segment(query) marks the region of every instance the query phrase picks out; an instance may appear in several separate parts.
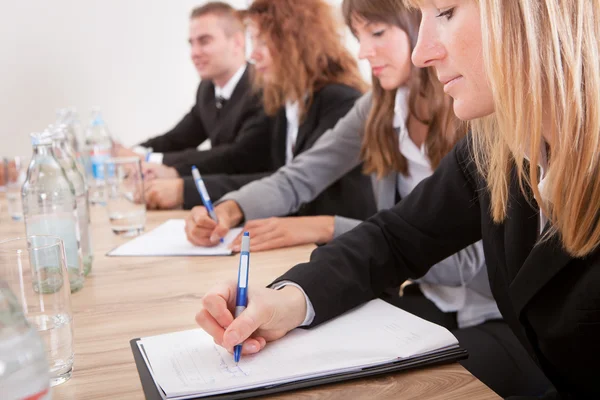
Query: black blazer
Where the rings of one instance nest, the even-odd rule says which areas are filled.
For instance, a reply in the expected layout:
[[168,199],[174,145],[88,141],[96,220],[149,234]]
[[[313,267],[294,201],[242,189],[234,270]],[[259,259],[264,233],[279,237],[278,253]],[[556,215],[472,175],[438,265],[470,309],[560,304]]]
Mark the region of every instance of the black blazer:
[[560,393],[561,398],[600,398],[600,254],[599,250],[582,259],[569,257],[557,239],[539,243],[539,210],[521,191],[514,172],[511,183],[506,222],[495,224],[490,215],[490,196],[483,178],[476,169],[468,136],[447,155],[431,177],[425,180],[399,204],[392,209],[380,212],[348,233],[313,252],[311,262],[294,267],[279,279],[296,282],[305,290],[315,309],[316,314],[313,325],[319,324],[381,294],[385,288],[397,286],[408,278],[417,278],[424,275],[431,266],[468,245],[482,239],[492,292],[504,318],[516,335]]
[[163,161],[165,165],[175,165],[179,159],[186,156],[187,152],[196,152],[196,147],[209,138],[213,148],[233,142],[238,134],[243,123],[261,112],[261,104],[252,93],[251,82],[252,66],[248,65],[244,73],[233,91],[230,99],[223,106],[221,110],[217,109],[215,97],[215,84],[209,80],[201,81],[197,90],[196,103],[191,110],[171,131],[140,144],[145,147],[151,147],[154,152],[165,153]]
[[[363,220],[375,213],[376,208],[372,193],[370,178],[362,174],[361,165],[333,184],[310,203],[303,205],[297,215],[339,215]],[[358,90],[342,84],[330,84],[314,93],[313,100],[299,129],[294,149],[295,156],[311,148],[322,134],[333,127],[352,107],[361,94]],[[200,170],[212,200],[216,200],[228,193],[235,190],[252,181],[268,176],[284,165],[286,160],[287,121],[284,107],[274,117],[263,121],[263,126],[255,128],[262,132],[269,131],[268,157],[268,172],[231,175],[206,175],[204,171]],[[202,203],[191,177],[184,179],[184,208],[189,208]],[[264,154],[258,154],[250,163],[255,166],[264,162]]]

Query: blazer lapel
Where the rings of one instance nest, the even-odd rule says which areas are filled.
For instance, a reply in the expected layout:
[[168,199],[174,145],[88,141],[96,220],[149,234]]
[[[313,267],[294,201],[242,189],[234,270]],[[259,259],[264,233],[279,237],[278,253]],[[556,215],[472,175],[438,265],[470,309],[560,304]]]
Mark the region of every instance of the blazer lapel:
[[507,276],[510,282],[514,279],[537,242],[539,234],[539,209],[535,206],[535,202],[531,190],[524,195],[519,185],[517,176],[515,171],[513,171],[509,192],[509,197],[507,207],[507,219],[504,225],[504,230],[505,260],[507,271]]
[[[509,294],[516,314],[518,317],[528,303],[572,258],[562,250],[562,244],[556,235],[549,240],[540,241],[539,208],[536,206],[532,191],[527,187],[527,193],[523,194],[518,182],[516,171],[513,169],[507,207],[507,220],[504,225],[505,256],[507,271],[510,278]],[[544,232],[550,227],[547,223]],[[530,168],[525,164],[524,169]]]
[[226,101],[223,107],[220,111],[220,120],[223,120],[231,108],[235,107],[235,105],[242,101],[244,96],[247,95],[250,85],[251,64],[247,64],[246,69],[243,74],[233,91],[230,98]]
[[[551,239],[538,243],[533,249],[525,261],[509,288],[509,291],[516,314],[519,316],[529,301],[559,272],[570,262],[573,258],[564,251],[558,235],[554,235]],[[549,225],[547,225],[545,231],[547,231]]]
[[318,107],[316,106],[317,100],[315,97],[310,108],[307,112],[303,121],[300,123],[296,140],[294,147],[293,154],[295,156],[305,150],[304,147],[308,138],[311,134],[315,128],[316,120],[317,119]]
[[273,123],[274,123],[273,130],[274,134],[273,140],[272,155],[273,167],[277,169],[284,165],[286,161],[287,128],[287,121],[284,107],[278,113]]
[[392,171],[386,175],[386,176],[379,180],[376,179],[372,180],[377,203],[377,210],[384,210],[392,208],[396,203],[397,180],[398,174],[394,171]]
[[202,95],[202,101],[199,105],[200,109],[200,113],[206,131],[210,137],[212,132],[216,129],[218,121],[217,116],[217,111],[215,99],[215,88],[213,83],[209,84],[205,91]]

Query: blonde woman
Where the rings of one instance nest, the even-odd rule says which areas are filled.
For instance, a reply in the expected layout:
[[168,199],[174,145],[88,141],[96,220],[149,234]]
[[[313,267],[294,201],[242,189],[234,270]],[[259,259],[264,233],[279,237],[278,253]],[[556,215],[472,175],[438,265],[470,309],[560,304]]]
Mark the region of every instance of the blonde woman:
[[547,398],[600,398],[600,356],[600,224],[600,41],[600,6],[597,0],[458,0],[444,2],[425,0],[417,3],[422,13],[419,40],[412,56],[416,66],[435,68],[446,92],[454,98],[454,111],[459,118],[472,121],[472,135],[460,143],[442,162],[438,169],[395,208],[383,211],[349,233],[314,251],[310,262],[293,268],[275,282],[295,283],[278,290],[257,288],[250,293],[247,311],[234,321],[228,306],[228,293],[236,292],[225,284],[204,297],[197,321],[226,349],[243,342],[246,352],[256,352],[270,340],[274,340],[304,323],[312,327],[380,294],[387,287],[424,274],[435,263],[467,245],[482,238],[492,291],[505,320],[553,385]]

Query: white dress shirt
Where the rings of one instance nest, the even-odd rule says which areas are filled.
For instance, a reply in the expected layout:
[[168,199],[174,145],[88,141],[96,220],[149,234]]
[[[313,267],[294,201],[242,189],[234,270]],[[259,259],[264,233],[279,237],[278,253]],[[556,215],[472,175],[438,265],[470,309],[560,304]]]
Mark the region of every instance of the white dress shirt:
[[295,146],[299,129],[299,105],[298,101],[292,102],[287,101],[285,107],[285,111],[287,123],[286,153],[286,164],[288,164],[293,160],[294,154],[294,146]]
[[[215,86],[214,90],[215,94],[215,99],[220,97],[225,100],[229,100],[242,77],[245,72],[247,67],[245,62],[235,73],[228,81],[223,87]],[[158,153],[152,152],[152,149],[149,149],[142,146],[137,146],[132,150],[145,157],[147,162],[162,164],[164,156],[164,153]]]
[[247,68],[246,63],[244,63],[228,81],[223,87],[218,87],[220,86],[215,85],[215,98],[221,97],[226,100],[230,99],[234,90],[241,79]]

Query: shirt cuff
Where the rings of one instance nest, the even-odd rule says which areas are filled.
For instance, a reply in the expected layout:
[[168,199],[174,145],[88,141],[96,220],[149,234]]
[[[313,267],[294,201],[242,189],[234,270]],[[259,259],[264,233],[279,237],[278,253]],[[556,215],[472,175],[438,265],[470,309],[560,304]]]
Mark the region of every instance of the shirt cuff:
[[305,298],[307,310],[305,318],[303,322],[298,327],[302,327],[310,325],[313,321],[315,316],[315,312],[311,302],[302,287],[295,283],[290,281],[282,281],[270,287],[273,289],[277,290],[282,288],[286,286],[292,286],[298,288],[303,294]]
[[147,157],[146,156],[146,161],[152,163],[161,164],[163,163],[164,153],[149,153]]
[[147,155],[148,154],[152,152],[152,149],[150,148],[138,145],[136,146],[134,146],[131,150],[136,153],[145,158]]

